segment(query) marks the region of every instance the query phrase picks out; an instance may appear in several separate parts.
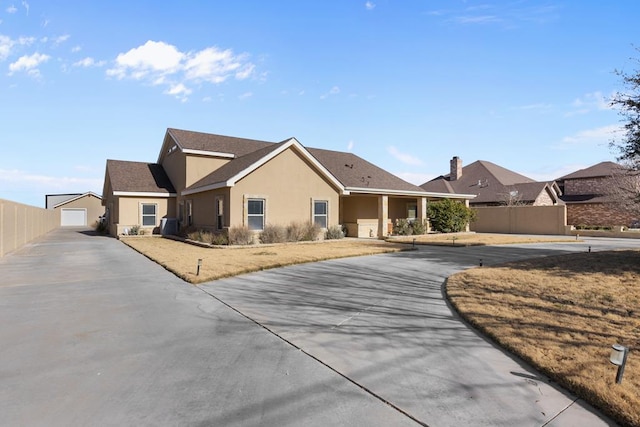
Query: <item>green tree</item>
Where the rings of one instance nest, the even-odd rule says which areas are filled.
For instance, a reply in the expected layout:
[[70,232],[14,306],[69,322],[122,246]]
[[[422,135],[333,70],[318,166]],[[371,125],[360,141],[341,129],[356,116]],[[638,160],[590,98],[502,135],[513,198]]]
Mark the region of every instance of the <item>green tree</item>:
[[452,232],[459,232],[464,230],[469,223],[475,220],[475,211],[467,207],[462,202],[445,199],[437,202],[432,202],[428,204],[427,211],[432,228],[436,231],[447,233]]
[[[617,148],[619,152],[618,160],[632,163],[636,169],[640,164],[640,70],[634,70],[630,73],[624,71],[616,70],[616,74],[621,78],[624,87],[624,91],[618,92],[612,97],[611,104],[614,108],[617,108],[624,124],[624,131],[621,137],[615,137],[611,144],[613,148]],[[636,63],[640,61],[636,59]]]

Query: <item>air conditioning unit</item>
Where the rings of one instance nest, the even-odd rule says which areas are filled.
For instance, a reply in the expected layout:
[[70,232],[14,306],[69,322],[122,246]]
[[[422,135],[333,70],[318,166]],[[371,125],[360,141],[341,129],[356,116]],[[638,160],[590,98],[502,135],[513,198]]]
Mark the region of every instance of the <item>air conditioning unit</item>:
[[161,234],[164,235],[177,235],[178,233],[178,222],[176,218],[162,218],[161,223]]

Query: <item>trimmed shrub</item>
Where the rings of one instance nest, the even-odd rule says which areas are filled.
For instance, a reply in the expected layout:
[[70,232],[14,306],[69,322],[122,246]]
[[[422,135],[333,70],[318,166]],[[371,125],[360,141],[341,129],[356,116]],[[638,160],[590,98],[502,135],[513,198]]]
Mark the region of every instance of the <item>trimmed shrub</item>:
[[303,228],[304,232],[301,241],[313,241],[318,240],[321,231],[321,227],[317,224],[313,222],[309,221],[310,222],[305,223]]
[[210,243],[213,245],[227,245],[229,244],[229,240],[228,236],[226,232],[222,232],[222,233],[213,234]]
[[259,239],[261,243],[280,243],[288,241],[288,236],[287,229],[280,225],[275,225],[267,224],[263,230],[260,234]]
[[325,234],[325,240],[341,239],[345,237],[341,226],[337,225],[335,225],[328,228]]
[[131,227],[128,232],[129,235],[144,235],[145,233],[144,229],[142,229],[139,225],[135,225]]
[[234,226],[229,229],[229,243],[233,245],[248,245],[253,244],[254,236],[252,231],[246,226]]
[[432,202],[428,204],[427,210],[433,229],[437,231],[446,233],[463,231],[466,227],[468,223],[474,221],[476,216],[476,212],[470,208],[466,207],[464,203],[459,202],[449,199],[445,199],[437,202]]
[[304,225],[297,222],[293,222],[287,226],[286,230],[287,236],[287,241],[291,242],[295,242],[303,240],[304,235]]
[[422,221],[417,219],[413,221],[412,226],[412,234],[415,235],[421,235],[426,234],[427,230],[426,224]]
[[402,218],[396,220],[392,230],[393,234],[398,235],[411,235],[413,232],[413,228],[411,224],[407,219],[402,219]]

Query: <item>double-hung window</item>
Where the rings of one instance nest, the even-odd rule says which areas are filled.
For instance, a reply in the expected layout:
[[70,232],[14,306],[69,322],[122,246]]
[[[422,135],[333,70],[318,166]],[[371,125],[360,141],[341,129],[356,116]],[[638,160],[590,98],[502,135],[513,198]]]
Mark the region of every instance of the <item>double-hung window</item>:
[[215,210],[216,208],[216,226],[217,230],[222,230],[224,226],[224,199],[221,197],[216,197],[215,201],[216,205]]
[[328,208],[328,201],[314,201],[313,206],[314,209],[313,216],[314,223],[323,228],[327,228],[327,224],[328,220],[327,216]]
[[264,230],[264,225],[265,199],[247,199],[247,222],[249,230]]
[[157,222],[156,220],[157,216],[157,204],[150,204],[142,203],[142,226],[156,226]]

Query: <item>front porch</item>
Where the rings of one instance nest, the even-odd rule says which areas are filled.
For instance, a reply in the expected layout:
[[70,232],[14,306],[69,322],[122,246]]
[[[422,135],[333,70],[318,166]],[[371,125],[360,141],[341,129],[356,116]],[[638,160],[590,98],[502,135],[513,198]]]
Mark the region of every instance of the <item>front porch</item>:
[[417,220],[423,222],[427,221],[427,197],[419,196],[407,196],[364,194],[352,194],[340,197],[340,222],[347,230],[347,235],[352,237],[369,238],[383,238],[391,234],[395,221],[399,219]]

